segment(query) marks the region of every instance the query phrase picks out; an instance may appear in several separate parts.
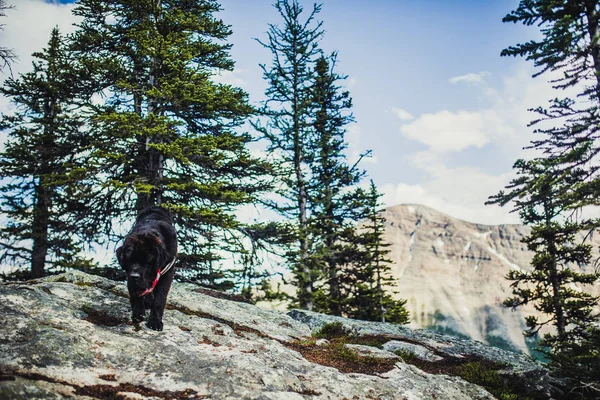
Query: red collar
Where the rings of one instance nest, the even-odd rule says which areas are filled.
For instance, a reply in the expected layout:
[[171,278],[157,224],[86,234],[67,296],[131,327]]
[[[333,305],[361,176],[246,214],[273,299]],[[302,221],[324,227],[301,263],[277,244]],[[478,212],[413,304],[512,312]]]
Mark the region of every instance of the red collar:
[[142,293],[138,294],[138,297],[142,297],[150,293],[152,293],[162,275],[163,275],[171,269],[174,264],[176,260],[176,255],[171,262],[161,271],[159,267],[157,274],[156,278],[155,278],[151,287],[142,292]]

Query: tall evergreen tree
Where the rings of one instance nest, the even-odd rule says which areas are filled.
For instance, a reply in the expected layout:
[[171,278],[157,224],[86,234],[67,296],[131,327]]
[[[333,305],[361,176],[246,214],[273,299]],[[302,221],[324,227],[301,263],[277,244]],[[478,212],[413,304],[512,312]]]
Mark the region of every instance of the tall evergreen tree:
[[573,268],[577,266],[585,267],[591,260],[591,245],[576,242],[575,234],[593,227],[593,221],[577,221],[564,215],[569,207],[569,193],[580,178],[575,174],[565,175],[558,167],[563,160],[551,157],[529,161],[518,160],[515,165],[519,176],[507,186],[508,192],[501,191],[488,202],[503,205],[514,201],[514,211],[519,211],[522,222],[533,227],[530,235],[523,239],[530,251],[535,252],[531,264],[534,271],[511,270],[506,278],[513,281],[513,296],[504,302],[505,306],[515,308],[532,303],[536,310],[547,316],[542,320],[530,315],[526,320],[528,336],[535,336],[543,326],[550,324],[556,329],[556,333],[546,333],[541,344],[550,348],[552,352],[556,352],[586,337],[588,325],[596,319],[593,310],[599,298],[577,289],[594,283],[600,278],[600,274],[596,272],[581,273]]
[[347,146],[345,139],[346,127],[354,120],[351,111],[352,103],[349,92],[342,90],[339,82],[347,77],[335,73],[336,53],[328,57],[322,56],[316,60],[314,71],[314,82],[310,89],[310,108],[315,116],[312,124],[311,139],[308,145],[310,152],[306,158],[310,173],[307,182],[309,197],[308,209],[311,213],[308,219],[309,237],[313,245],[312,269],[323,274],[323,284],[318,287],[316,310],[342,316],[343,303],[345,300],[342,295],[340,277],[341,271],[354,251],[353,240],[360,215],[357,211],[364,200],[361,191],[354,189],[365,173],[357,167],[359,160],[353,165],[348,164],[345,153]]
[[[368,215],[363,211],[369,207],[369,194],[356,187],[365,173],[357,166],[364,155],[353,165],[348,164],[345,152],[347,148],[345,137],[347,126],[353,122],[352,103],[349,93],[342,88],[341,83],[346,77],[335,72],[337,53],[325,56],[318,46],[323,33],[320,23],[313,21],[322,6],[316,5],[306,19],[301,18],[303,10],[296,0],[280,0],[275,5],[284,22],[282,26],[269,25],[268,42],[262,44],[272,52],[274,58],[270,67],[262,66],[264,75],[269,85],[263,111],[267,123],[254,125],[269,142],[268,150],[274,157],[281,181],[279,194],[282,200],[274,206],[283,216],[295,222],[296,245],[286,256],[294,274],[297,293],[294,306],[339,315],[359,314],[357,308],[369,302],[359,296],[369,296],[381,306],[382,301],[389,305],[393,303],[389,294],[383,294],[385,284],[373,289],[375,272],[386,273],[383,258],[368,249],[369,240],[357,232],[357,224]],[[366,319],[381,318],[372,307],[359,316]],[[356,291],[357,284],[370,288],[372,292]],[[376,300],[372,293],[379,293]],[[396,321],[405,322],[400,316]],[[371,269],[372,262],[378,266]],[[382,282],[388,278],[381,275]],[[396,308],[393,315],[399,315]]]
[[226,42],[231,29],[214,15],[220,10],[219,2],[212,0],[80,0],[73,13],[83,19],[73,37],[73,49],[91,73],[90,83],[108,99],[94,117],[94,170],[89,171],[90,187],[99,188],[94,205],[97,211],[91,218],[103,217],[98,223],[108,233],[115,233],[112,226],[115,221],[131,220],[137,212],[150,205],[162,205],[173,212],[180,243],[179,264],[187,269],[181,274],[182,279],[210,281],[210,268],[224,251],[229,251],[240,226],[234,213],[241,205],[253,202],[256,196],[267,188],[263,178],[269,171],[266,164],[251,156],[247,146],[252,140],[250,134],[238,132],[240,127],[253,110],[248,104],[246,93],[232,85],[215,83],[212,76],[220,71],[233,69],[234,64],[229,55],[230,44]]
[[310,102],[310,89],[313,77],[312,66],[319,54],[318,43],[323,34],[321,23],[315,21],[316,14],[321,11],[321,6],[315,4],[312,10],[305,19],[302,6],[295,0],[278,0],[274,5],[283,20],[282,27],[270,23],[268,33],[268,41],[260,43],[272,52],[273,57],[271,66],[261,65],[263,75],[268,84],[264,106],[262,112],[267,118],[265,125],[255,124],[255,128],[268,140],[268,152],[277,157],[274,161],[280,179],[282,183],[278,191],[282,200],[273,206],[284,216],[295,220],[297,244],[288,254],[287,259],[295,276],[298,307],[312,309],[314,304],[314,283],[319,275],[313,266],[309,230],[308,187],[309,181],[307,160],[310,155],[310,131],[313,118]]
[[57,28],[52,31],[48,47],[38,53],[34,53],[33,71],[16,78],[8,78],[0,92],[11,99],[17,110],[13,115],[3,115],[1,125],[8,130],[8,140],[5,144],[5,149],[0,155],[0,214],[7,219],[6,225],[0,229],[0,262],[13,262],[20,265],[27,263],[31,264],[31,277],[40,277],[45,274],[47,265],[56,268],[71,266],[78,258],[81,237],[87,237],[86,230],[90,228],[70,218],[69,211],[78,200],[72,187],[77,184],[85,142],[84,125],[77,98],[79,94],[79,76],[73,59],[67,50]]
[[[534,261],[535,275],[549,277],[549,283],[579,279],[565,271],[564,263],[569,261],[580,262],[589,261],[587,253],[590,248],[580,247],[573,237],[577,229],[586,229],[590,232],[600,226],[600,221],[591,219],[587,220],[551,218],[559,208],[568,215],[585,206],[598,206],[600,183],[598,159],[598,136],[600,124],[600,4],[594,0],[570,0],[558,2],[551,0],[521,0],[516,10],[504,17],[503,22],[523,23],[528,26],[538,25],[543,38],[512,46],[502,51],[502,56],[521,56],[533,61],[539,71],[533,76],[551,76],[553,87],[558,90],[570,89],[576,93],[573,97],[555,97],[548,107],[539,107],[533,110],[540,116],[530,124],[539,127],[536,132],[541,133],[540,138],[532,142],[532,147],[543,151],[545,159],[534,160],[530,163],[519,161],[515,166],[523,176],[509,185],[513,194],[522,188],[530,192],[520,194],[519,198],[529,196],[530,200],[537,199],[537,208],[522,208],[528,212],[522,216],[535,225],[528,245],[537,252]],[[572,311],[576,313],[571,322],[585,324],[590,319],[589,306],[598,301],[590,296],[580,300],[566,301],[570,294],[552,286],[550,300],[544,308],[556,314],[557,337],[550,356],[554,360],[569,360],[588,363],[590,359],[581,354],[594,346],[582,345],[590,342],[590,323],[572,328],[568,324]],[[585,387],[597,380],[597,374],[581,378]],[[534,291],[516,292],[517,297],[539,295]],[[561,295],[566,302],[563,316],[559,320]],[[501,192],[492,201],[502,204],[505,195]],[[583,364],[578,372],[593,371]],[[544,201],[544,195],[556,196]],[[590,273],[589,281],[596,278]],[[538,322],[529,320],[530,326]],[[547,125],[537,125],[544,120]],[[545,173],[541,168],[549,168]],[[553,272],[560,266],[559,272]],[[520,280],[522,276],[513,276]]]

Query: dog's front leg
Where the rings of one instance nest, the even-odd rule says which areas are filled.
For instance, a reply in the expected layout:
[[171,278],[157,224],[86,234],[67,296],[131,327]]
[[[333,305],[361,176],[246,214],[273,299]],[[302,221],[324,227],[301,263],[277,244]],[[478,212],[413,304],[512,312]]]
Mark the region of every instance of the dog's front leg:
[[158,331],[163,331],[163,322],[162,322],[164,310],[166,305],[167,297],[169,291],[174,277],[174,269],[172,269],[161,277],[154,292],[154,297],[149,318],[147,324],[148,328]]
[[136,296],[135,291],[129,288],[129,294],[130,302],[132,310],[132,322],[136,323],[140,323],[145,319],[145,315],[144,298]]

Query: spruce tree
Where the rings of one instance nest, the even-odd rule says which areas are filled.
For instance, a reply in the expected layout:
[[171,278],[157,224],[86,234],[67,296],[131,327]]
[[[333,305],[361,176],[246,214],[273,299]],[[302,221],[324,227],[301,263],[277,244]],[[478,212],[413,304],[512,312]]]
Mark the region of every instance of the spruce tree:
[[565,213],[570,207],[570,193],[580,177],[573,173],[567,175],[558,167],[563,161],[554,157],[534,159],[530,161],[518,160],[514,166],[520,176],[507,185],[508,192],[501,191],[488,202],[503,205],[514,202],[514,211],[518,211],[523,223],[532,227],[531,234],[522,240],[534,254],[531,264],[533,271],[511,270],[507,275],[507,279],[512,280],[513,296],[504,302],[505,306],[515,308],[528,304],[533,304],[536,310],[546,316],[541,320],[533,315],[526,318],[527,335],[531,337],[536,336],[540,329],[550,323],[555,329],[555,333],[544,334],[541,345],[549,347],[552,352],[556,353],[586,337],[587,328],[595,319],[593,308],[598,303],[598,298],[576,288],[594,284],[600,277],[596,272],[579,272],[574,268],[578,266],[584,267],[591,263],[591,245],[576,242],[576,234],[593,227],[593,221],[570,218]]
[[349,92],[341,89],[340,82],[347,77],[335,73],[337,53],[328,57],[322,56],[317,59],[314,69],[314,82],[310,89],[310,109],[313,110],[314,117],[309,145],[310,153],[306,158],[310,173],[308,181],[309,202],[307,207],[310,212],[308,223],[311,241],[313,245],[312,269],[322,273],[324,283],[317,288],[315,310],[342,316],[344,299],[342,295],[340,277],[341,271],[354,250],[353,238],[360,215],[357,211],[364,200],[356,187],[365,173],[357,167],[360,159],[353,165],[348,164],[345,153],[347,146],[345,139],[346,127],[354,121],[351,112],[352,102]]
[[378,191],[373,181],[371,179],[369,189],[362,194],[365,200],[360,208],[362,213],[362,222],[359,229],[355,234],[354,242],[356,250],[344,273],[345,293],[346,303],[344,313],[351,318],[366,320],[404,324],[409,322],[409,312],[405,309],[406,299],[394,299],[391,294],[396,280],[391,275],[391,265],[393,261],[388,258],[390,244],[384,240],[385,226],[385,217],[380,213],[381,204],[380,199],[381,195]]
[[8,78],[0,90],[17,107],[13,115],[4,115],[1,123],[3,128],[8,130],[8,139],[0,156],[0,213],[8,221],[0,230],[0,263],[8,262],[20,265],[31,264],[31,277],[44,276],[47,266],[56,271],[72,266],[78,261],[78,253],[82,250],[81,239],[88,238],[89,227],[75,220],[69,212],[82,201],[75,188],[79,182],[79,172],[84,162],[82,156],[86,143],[83,118],[78,98],[81,93],[76,65],[66,48],[59,31],[55,28],[46,49],[34,54],[33,71],[23,74],[17,78]]
[[[575,218],[582,207],[598,205],[600,182],[598,172],[598,144],[600,93],[600,7],[597,1],[583,1],[521,0],[517,8],[504,17],[503,22],[522,23],[527,26],[538,25],[543,38],[512,46],[502,51],[502,56],[521,56],[533,61],[538,70],[534,77],[550,75],[553,86],[558,91],[569,89],[576,93],[571,97],[560,95],[549,101],[549,106],[533,109],[539,117],[530,124],[538,127],[539,138],[532,142],[532,147],[543,152],[543,157],[531,162],[519,161],[514,165],[523,176],[511,183],[509,195],[501,193],[491,199],[494,203],[505,204],[504,198],[524,188],[519,198],[529,197],[536,206],[524,209],[523,220],[534,225],[528,246],[536,251],[534,262],[535,273],[540,279],[545,275],[551,282],[581,279],[590,282],[598,278],[591,272],[588,277],[576,274],[564,265],[570,262],[587,262],[589,249],[575,239],[575,234],[580,228],[591,232],[600,226],[599,220]],[[592,348],[583,344],[590,341],[590,317],[598,323],[598,316],[589,313],[591,305],[597,306],[597,299],[591,296],[580,299],[567,300],[572,294],[552,286],[548,302],[538,294],[535,290],[514,293],[517,299],[535,295],[544,307],[554,313],[557,333],[549,342],[553,347],[549,355],[553,360],[570,358],[586,364],[591,358],[582,356],[581,352]],[[584,386],[597,381],[597,374],[581,378]],[[562,208],[562,217],[549,218]],[[566,309],[560,313],[561,301],[565,301]],[[530,328],[539,322],[529,319]],[[569,327],[568,321],[582,325]],[[578,371],[589,371],[584,364]],[[545,195],[554,197],[548,200],[543,199]],[[516,274],[514,278],[520,279],[525,277]]]
[[231,85],[214,83],[213,75],[223,70],[232,71],[234,64],[229,55],[230,45],[226,41],[232,30],[215,16],[221,8],[215,0],[142,0],[80,0],[73,12],[82,19],[72,38],[74,51],[90,72],[89,84],[106,97],[94,116],[93,163],[96,173],[88,174],[91,188],[96,188],[96,213],[89,218],[103,217],[98,222],[106,233],[118,236],[125,232],[112,229],[115,223],[133,220],[138,212],[150,205],[162,205],[173,212],[180,243],[179,265],[185,269],[180,275],[181,279],[210,283],[222,254],[231,250],[241,226],[234,214],[241,205],[252,203],[258,195],[268,187],[263,178],[269,173],[268,165],[251,156],[247,146],[253,139],[249,134],[240,131],[240,127],[253,111],[247,100],[247,93]]
[[267,152],[277,157],[273,160],[281,184],[277,192],[281,200],[272,205],[284,217],[295,220],[296,240],[297,245],[291,248],[286,258],[293,271],[297,288],[297,305],[302,308],[312,309],[314,304],[314,283],[318,278],[319,272],[313,265],[309,226],[309,192],[308,160],[311,151],[310,138],[311,125],[313,118],[311,107],[310,89],[313,77],[313,63],[319,55],[318,43],[323,34],[321,23],[315,21],[316,14],[321,11],[321,6],[315,4],[309,15],[304,19],[303,8],[296,0],[278,0],[274,5],[283,20],[282,27],[270,23],[266,42],[258,41],[272,52],[273,57],[271,66],[261,65],[263,75],[268,84],[262,112],[267,122],[254,124],[256,130],[268,140]]

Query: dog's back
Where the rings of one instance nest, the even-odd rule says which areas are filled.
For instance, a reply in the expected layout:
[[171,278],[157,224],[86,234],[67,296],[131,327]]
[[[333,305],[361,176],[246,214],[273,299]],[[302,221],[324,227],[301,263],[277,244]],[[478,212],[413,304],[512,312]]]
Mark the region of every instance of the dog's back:
[[138,216],[135,224],[128,235],[145,234],[151,234],[155,235],[165,244],[167,252],[173,257],[177,252],[177,243],[176,232],[173,226],[173,219],[171,213],[166,209],[159,206],[152,206],[141,211]]
[[145,209],[141,211],[138,215],[136,220],[136,224],[139,224],[141,222],[160,221],[165,222],[169,224],[173,224],[173,219],[171,213],[166,209],[160,206],[153,206]]

